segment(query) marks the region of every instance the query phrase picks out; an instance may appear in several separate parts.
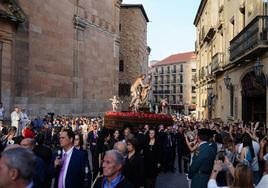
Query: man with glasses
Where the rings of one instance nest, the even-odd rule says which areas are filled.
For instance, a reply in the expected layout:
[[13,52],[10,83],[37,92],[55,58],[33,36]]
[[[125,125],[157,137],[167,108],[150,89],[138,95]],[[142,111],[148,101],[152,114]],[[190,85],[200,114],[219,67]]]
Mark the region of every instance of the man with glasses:
[[54,165],[51,165],[51,172],[54,177],[55,177],[54,188],[69,188],[80,187],[82,188],[88,186],[89,182],[88,180],[91,180],[91,175],[88,170],[89,166],[88,162],[86,159],[84,154],[80,151],[75,148],[74,147],[74,142],[75,136],[74,132],[70,129],[65,129],[61,131],[60,136],[60,145],[62,148],[58,154],[54,161]]

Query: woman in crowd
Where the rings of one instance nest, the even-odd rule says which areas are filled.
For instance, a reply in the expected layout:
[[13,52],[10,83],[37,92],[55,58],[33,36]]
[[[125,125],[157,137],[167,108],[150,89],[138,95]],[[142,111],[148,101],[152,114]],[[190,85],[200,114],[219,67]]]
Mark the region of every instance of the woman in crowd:
[[2,144],[2,145],[4,148],[9,145],[11,145],[15,143],[15,139],[14,139],[16,134],[17,128],[13,126],[9,127],[11,128],[8,128],[7,134],[2,136],[1,140]]
[[120,132],[117,128],[113,133],[113,135],[111,139],[111,146],[114,146],[115,143],[121,140],[120,136]]
[[160,146],[158,142],[157,142],[155,130],[151,129],[149,131],[149,138],[147,144],[145,145],[144,152],[144,160],[145,178],[145,188],[155,188],[156,178],[158,174],[158,170],[160,167]]
[[253,175],[251,170],[249,166],[243,163],[239,163],[235,169],[232,164],[228,162],[225,163],[225,165],[227,165],[232,175],[232,179],[234,179],[229,183],[230,181],[228,178],[228,176],[223,178],[226,178],[226,184],[229,184],[231,185],[229,186],[218,186],[216,180],[217,177],[219,172],[222,172],[223,165],[222,161],[218,160],[216,161],[215,161],[212,173],[210,179],[208,183],[208,188],[217,188],[221,187],[228,188],[252,188],[254,187],[253,182]]
[[259,149],[257,149],[257,147],[259,148],[259,145],[256,141],[255,145],[257,145],[254,149],[254,145],[253,145],[255,141],[252,140],[251,136],[247,133],[246,132],[243,136],[243,147],[241,152],[240,161],[243,162],[247,163],[250,167],[253,173],[254,181],[255,185],[258,184],[260,177],[259,170],[258,157]]
[[123,172],[128,181],[133,184],[135,188],[138,188],[143,185],[144,181],[143,180],[144,176],[144,172],[143,161],[139,153],[137,152],[136,152],[138,145],[138,143],[136,139],[134,138],[132,138],[127,140],[127,146],[128,154],[127,156],[125,165],[124,170]]

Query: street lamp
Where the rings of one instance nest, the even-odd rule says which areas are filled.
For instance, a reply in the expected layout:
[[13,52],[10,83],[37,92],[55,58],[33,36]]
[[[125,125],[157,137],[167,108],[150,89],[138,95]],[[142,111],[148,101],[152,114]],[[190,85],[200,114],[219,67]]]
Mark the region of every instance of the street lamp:
[[209,95],[213,95],[212,94],[213,89],[211,85],[208,85],[207,90]]
[[207,86],[208,98],[208,102],[207,100],[208,104],[207,102],[208,106],[208,117],[210,120],[212,115],[211,112],[212,114],[213,99],[215,96],[213,94],[213,88],[211,84]]
[[263,65],[262,65],[259,57],[258,56],[255,64],[254,67],[254,72],[256,77],[260,77],[262,75],[262,71]]
[[232,85],[231,80],[231,79],[228,74],[226,75],[225,75],[224,79],[224,83],[227,89],[230,89],[231,85]]

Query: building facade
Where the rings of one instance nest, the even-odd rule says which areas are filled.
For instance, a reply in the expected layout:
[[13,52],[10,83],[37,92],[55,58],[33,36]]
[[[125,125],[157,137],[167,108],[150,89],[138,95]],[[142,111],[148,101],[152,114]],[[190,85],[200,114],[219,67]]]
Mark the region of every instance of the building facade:
[[119,25],[121,0],[113,0],[109,1],[105,0],[81,0],[77,1],[69,0],[44,1],[5,0],[0,2],[0,53],[1,81],[1,98],[7,113],[15,106],[26,107],[30,116],[43,115],[49,112],[54,112],[58,114],[99,114],[111,108],[109,98],[118,93],[118,85],[119,39]]
[[195,18],[194,23],[197,33],[196,47],[197,59],[197,70],[198,74],[197,85],[197,105],[198,117],[201,119],[207,118],[211,119],[215,118],[219,118],[225,121],[229,119],[235,120],[252,121],[262,121],[268,123],[267,106],[268,108],[267,97],[267,78],[268,68],[267,59],[268,45],[267,41],[268,19],[268,6],[266,0],[243,0],[237,1],[231,0],[202,0]]
[[167,97],[169,104],[169,113],[178,113],[188,115],[195,110],[196,98],[195,84],[196,76],[196,56],[194,52],[186,52],[188,53],[183,53],[172,55],[158,62],[152,66],[151,71],[153,87],[153,95],[152,102],[155,108],[156,104],[160,109],[160,103],[163,98]]
[[122,4],[120,14],[120,48],[119,71],[119,94],[120,100],[123,100],[124,102],[121,110],[127,111],[131,99],[130,94],[130,87],[138,77],[142,74],[148,74],[148,57],[151,49],[147,45],[147,24],[149,20],[143,6],[139,4]]

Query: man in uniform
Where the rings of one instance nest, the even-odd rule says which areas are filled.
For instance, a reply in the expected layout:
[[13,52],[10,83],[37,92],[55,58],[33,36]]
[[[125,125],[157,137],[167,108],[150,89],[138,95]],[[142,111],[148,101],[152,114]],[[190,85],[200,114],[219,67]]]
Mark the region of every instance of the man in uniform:
[[216,155],[216,153],[214,149],[209,142],[211,131],[208,129],[200,129],[198,132],[198,136],[197,136],[199,144],[197,150],[196,150],[192,160],[192,163],[189,170],[189,177],[191,180],[191,188],[197,188],[195,187],[202,188],[207,188],[208,181],[213,168],[214,162]]

